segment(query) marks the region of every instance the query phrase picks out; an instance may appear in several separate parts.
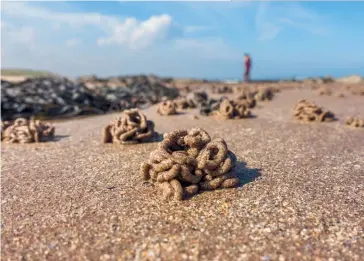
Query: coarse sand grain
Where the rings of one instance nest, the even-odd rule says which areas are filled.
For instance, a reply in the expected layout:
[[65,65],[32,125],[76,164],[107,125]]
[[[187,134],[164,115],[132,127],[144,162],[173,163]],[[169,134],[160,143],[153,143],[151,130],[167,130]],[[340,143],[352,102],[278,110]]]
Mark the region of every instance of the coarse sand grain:
[[[100,140],[102,129],[114,118],[115,114],[56,122],[56,140],[47,143],[22,145],[16,144],[2,144],[1,216],[1,260],[224,260],[364,260],[364,131],[345,127],[343,118],[348,115],[364,118],[364,105],[362,97],[348,95],[345,100],[327,96],[319,96],[310,90],[292,89],[277,94],[272,101],[253,109],[256,118],[237,120],[219,120],[212,117],[199,116],[199,120],[191,120],[192,111],[167,117],[157,115],[155,106],[145,110],[147,117],[155,122],[156,131],[163,133],[177,129],[204,128],[211,136],[225,139],[230,149],[238,158],[237,170],[243,184],[239,188],[204,192],[182,202],[161,202],[151,184],[143,182],[139,174],[139,166],[157,146],[157,142],[132,145],[101,144]],[[334,112],[340,121],[327,123],[300,123],[294,120],[291,113],[293,106],[300,99],[310,99]]]

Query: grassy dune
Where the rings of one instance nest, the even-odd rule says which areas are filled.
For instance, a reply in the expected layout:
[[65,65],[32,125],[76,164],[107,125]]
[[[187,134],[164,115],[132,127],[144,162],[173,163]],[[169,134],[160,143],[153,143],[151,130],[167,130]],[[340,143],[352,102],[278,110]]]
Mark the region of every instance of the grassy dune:
[[13,82],[21,82],[27,79],[27,78],[40,77],[57,77],[58,75],[47,71],[43,71],[27,69],[20,69],[10,68],[8,69],[1,69],[1,80],[3,80]]
[[33,70],[27,69],[1,69],[1,75],[4,76],[13,76],[32,77],[37,77],[50,76],[54,76],[55,74],[50,72],[44,71]]

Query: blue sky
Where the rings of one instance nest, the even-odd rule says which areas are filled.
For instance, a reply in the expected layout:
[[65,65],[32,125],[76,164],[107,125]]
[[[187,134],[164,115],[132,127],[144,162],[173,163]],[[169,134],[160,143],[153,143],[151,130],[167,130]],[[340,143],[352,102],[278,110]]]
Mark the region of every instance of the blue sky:
[[242,54],[247,51],[253,58],[252,78],[274,78],[299,77],[331,75],[337,77],[353,74],[364,75],[364,21],[363,17],[364,2],[119,2],[33,2],[2,2],[1,19],[1,52],[3,68],[26,68],[48,70],[68,76],[95,74],[102,76],[126,74],[152,73],[164,76],[190,77],[216,79],[239,78],[242,74]]

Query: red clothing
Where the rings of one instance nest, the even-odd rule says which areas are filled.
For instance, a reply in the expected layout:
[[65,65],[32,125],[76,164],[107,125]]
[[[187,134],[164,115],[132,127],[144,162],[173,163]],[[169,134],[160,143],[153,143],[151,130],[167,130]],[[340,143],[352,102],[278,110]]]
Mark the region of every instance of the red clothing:
[[249,56],[246,60],[245,58],[245,69],[248,70],[251,68],[251,59]]
[[244,76],[244,80],[247,82],[251,81],[250,80],[250,75],[251,63],[251,59],[248,55],[248,57],[244,57],[245,71]]

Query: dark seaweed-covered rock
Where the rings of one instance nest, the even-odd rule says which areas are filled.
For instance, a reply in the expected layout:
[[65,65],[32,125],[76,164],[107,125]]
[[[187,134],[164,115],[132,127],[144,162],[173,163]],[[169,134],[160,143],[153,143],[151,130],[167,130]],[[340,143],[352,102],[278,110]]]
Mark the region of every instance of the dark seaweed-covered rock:
[[58,116],[65,115],[69,116],[94,113],[100,113],[108,111],[111,102],[87,89],[84,85],[76,84],[65,78],[36,78],[26,80],[22,82],[14,84],[7,82],[2,82],[1,90],[2,98],[1,96],[2,106],[1,110],[3,119],[14,119],[18,117],[23,117],[28,118],[31,116]]
[[212,88],[212,92],[215,93],[220,94],[224,94],[233,93],[233,88],[230,86],[225,85],[223,86],[213,86]]
[[213,112],[219,109],[220,104],[224,98],[220,98],[219,100],[213,99],[209,99],[209,100],[202,103],[200,107],[200,114],[203,115],[207,116],[211,114]]
[[272,100],[272,99],[274,95],[273,89],[269,88],[266,88],[258,90],[254,97],[256,99],[254,100],[261,101],[265,101]]
[[194,93],[189,93],[186,98],[193,101],[198,105],[202,104],[202,103],[207,101],[208,99],[208,94],[205,92],[192,92]]
[[[19,83],[12,83],[5,81],[1,81],[1,100],[2,104],[1,111],[3,120],[9,120],[21,117],[30,118],[31,116],[54,117],[62,116],[66,117],[89,114],[100,114],[112,111],[119,111],[132,108],[144,108],[161,101],[163,97],[174,99],[179,93],[177,89],[166,86],[162,80],[157,77],[138,76],[130,77],[116,78],[112,80],[101,80],[93,76],[94,77],[82,78],[74,82],[66,78],[32,78]],[[97,80],[98,85],[95,87],[92,83]]]

